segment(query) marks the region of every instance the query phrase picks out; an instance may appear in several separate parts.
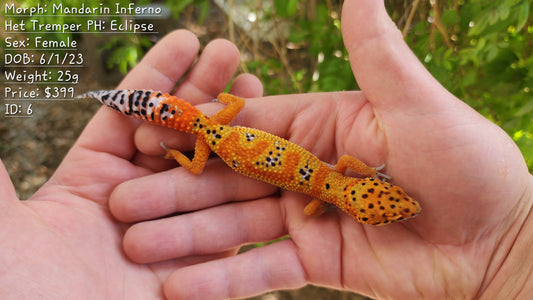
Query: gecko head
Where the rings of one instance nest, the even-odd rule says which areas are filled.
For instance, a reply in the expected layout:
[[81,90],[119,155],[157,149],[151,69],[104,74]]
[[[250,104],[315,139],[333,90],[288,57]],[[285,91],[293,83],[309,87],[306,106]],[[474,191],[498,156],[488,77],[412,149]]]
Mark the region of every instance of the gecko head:
[[407,219],[415,216],[419,214],[421,210],[421,206],[404,192],[401,188],[375,178],[366,178],[362,179],[358,179],[347,186],[344,192],[343,199],[345,203],[345,210],[360,222],[373,225],[382,225]]

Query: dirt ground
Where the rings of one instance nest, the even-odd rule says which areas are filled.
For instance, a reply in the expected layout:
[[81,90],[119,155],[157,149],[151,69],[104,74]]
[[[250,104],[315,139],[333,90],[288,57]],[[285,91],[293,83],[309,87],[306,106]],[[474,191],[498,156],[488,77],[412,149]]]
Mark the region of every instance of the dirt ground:
[[[83,100],[57,101],[35,102],[33,106],[33,116],[28,118],[8,118],[3,116],[0,125],[0,156],[11,177],[20,198],[24,200],[29,198],[51,176],[94,113],[101,106],[95,101]],[[90,35],[84,35],[81,40],[80,49],[90,49],[86,55],[86,63],[81,76],[82,81],[76,88],[77,93],[99,89],[111,89],[115,87],[123,76],[119,73],[106,71],[101,56],[96,48],[95,41]],[[290,291],[281,291],[264,294],[250,299],[262,299],[266,300],[283,299],[348,299],[353,300],[368,299],[352,293],[338,291],[312,286],[308,286],[301,289]],[[168,28],[162,28],[158,31],[163,33],[181,25],[175,23]],[[203,36],[203,44],[213,37]],[[1,87],[5,88],[3,80]]]

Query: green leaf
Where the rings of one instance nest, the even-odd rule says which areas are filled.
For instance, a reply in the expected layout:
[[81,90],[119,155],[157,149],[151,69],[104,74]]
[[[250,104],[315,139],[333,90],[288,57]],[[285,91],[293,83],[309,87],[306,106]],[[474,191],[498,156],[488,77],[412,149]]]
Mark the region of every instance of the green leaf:
[[524,0],[505,0],[504,3],[505,6],[511,7],[521,2],[522,1]]
[[499,15],[497,11],[496,10],[492,10],[488,13],[487,18],[488,16],[488,21],[490,25],[494,25],[499,19]]
[[477,35],[481,34],[485,29],[489,23],[488,18],[487,16],[484,16],[478,19],[479,20],[474,21],[474,26],[471,27],[468,33],[469,36]]
[[529,1],[523,1],[525,2],[521,5],[518,16],[518,21],[517,23],[515,32],[519,32],[525,25],[528,19],[529,13]]
[[441,20],[442,18],[443,25],[448,26],[454,25],[454,24],[458,22],[459,18],[458,11],[454,9],[448,9],[443,12],[442,16]]
[[504,5],[500,5],[498,11],[500,20],[505,20],[509,17],[510,11],[510,6]]
[[194,0],[167,0],[165,4],[166,4],[167,7],[169,7],[173,14],[176,19],[179,15],[185,8],[186,7],[191,4]]
[[210,9],[211,9],[211,5],[209,1],[202,1],[199,5],[200,11],[197,24],[203,24],[208,14]]
[[527,114],[528,116],[533,110],[533,101],[529,101],[518,110],[515,114],[515,116],[523,116]]
[[471,70],[468,70],[464,76],[463,75],[462,82],[463,86],[467,87],[476,83],[478,76],[477,72],[475,70],[469,69]]
[[287,4],[287,14],[289,17],[293,17],[296,14],[298,6],[298,0],[289,0]]

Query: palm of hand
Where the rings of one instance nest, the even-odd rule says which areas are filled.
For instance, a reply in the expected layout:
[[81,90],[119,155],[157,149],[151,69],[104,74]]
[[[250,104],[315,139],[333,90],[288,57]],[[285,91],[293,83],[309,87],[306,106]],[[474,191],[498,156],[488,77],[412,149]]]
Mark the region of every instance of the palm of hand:
[[[57,298],[68,298],[74,295],[83,295],[89,298],[151,298],[160,295],[160,281],[147,266],[138,266],[127,259],[120,251],[121,237],[124,230],[111,216],[99,198],[102,194],[94,193],[92,197],[87,198],[83,191],[91,192],[95,185],[110,192],[112,184],[127,178],[126,174],[133,171],[131,166],[110,156],[106,158],[95,155],[87,150],[85,155],[77,157],[80,163],[72,166],[90,177],[85,183],[75,182],[76,176],[64,177],[60,171],[55,179],[63,185],[50,183],[30,199],[23,203],[19,202],[11,191],[3,201],[2,228],[3,247],[10,250],[8,255],[2,254],[1,259],[5,271],[0,278],[1,283],[0,294],[9,297],[9,295],[24,298],[39,295]],[[125,178],[102,175],[97,167],[103,163],[110,167],[120,167]],[[132,290],[132,286],[141,287]]]
[[[274,125],[254,121],[254,127],[268,126],[276,134],[290,133],[289,139],[332,163],[342,154],[348,153],[376,166],[387,160],[387,170],[395,182],[423,204],[423,211],[421,215],[407,222],[379,227],[362,226],[342,212],[312,219],[303,215],[302,210],[306,198],[290,192],[282,192],[282,206],[286,216],[287,231],[297,247],[302,264],[311,282],[339,287],[348,287],[378,297],[412,297],[421,292],[427,295],[438,295],[444,288],[452,294],[473,296],[491,275],[485,273],[494,251],[493,245],[511,242],[503,237],[507,230],[518,230],[514,223],[521,224],[526,215],[515,208],[519,205],[520,189],[511,195],[508,186],[519,184],[526,188],[526,181],[515,182],[521,172],[528,172],[514,143],[498,128],[450,95],[442,101],[454,101],[457,108],[452,113],[434,103],[409,108],[414,103],[396,104],[396,109],[406,108],[403,112],[376,109],[360,92],[318,94],[310,96],[274,97],[265,100],[271,108],[268,112],[253,106],[262,107],[263,103],[248,102],[244,118],[252,120],[270,120],[284,113],[271,107],[285,107],[285,114],[294,118],[283,118]],[[427,284],[427,274],[437,274],[437,284],[431,286]],[[414,281],[408,286],[401,283],[407,276]],[[488,155],[499,158],[493,164],[485,164],[491,159]],[[294,111],[287,111],[286,104],[289,100]],[[389,283],[387,287],[377,286],[384,281]],[[456,274],[463,274],[458,282]],[[263,116],[253,114],[257,111]]]

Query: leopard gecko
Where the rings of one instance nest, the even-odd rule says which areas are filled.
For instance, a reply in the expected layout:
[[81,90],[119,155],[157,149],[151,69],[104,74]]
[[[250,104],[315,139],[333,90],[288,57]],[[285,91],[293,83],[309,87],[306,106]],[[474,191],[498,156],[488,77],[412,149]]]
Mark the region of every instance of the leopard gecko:
[[[169,94],[150,90],[105,90],[88,92],[77,98],[93,98],[125,115],[141,119],[150,123],[169,127],[180,131],[197,135],[194,158],[190,159],[178,150],[166,149],[165,158],[174,159],[183,167],[194,174],[201,174],[211,151],[217,154],[229,167],[242,174],[277,186],[285,189],[309,195],[314,197],[304,209],[305,215],[319,215],[328,209],[328,203],[337,206],[361,223],[376,225],[386,224],[410,218],[420,213],[422,207],[400,188],[380,179],[379,169],[370,167],[352,156],[342,155],[335,166],[324,163],[307,150],[287,140],[266,132],[251,128],[229,125],[243,107],[245,99],[222,92],[215,100],[227,106],[212,116],[208,117],[190,103]],[[363,176],[362,178],[350,177],[344,174],[348,168]]]

